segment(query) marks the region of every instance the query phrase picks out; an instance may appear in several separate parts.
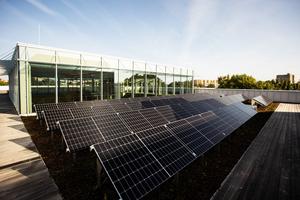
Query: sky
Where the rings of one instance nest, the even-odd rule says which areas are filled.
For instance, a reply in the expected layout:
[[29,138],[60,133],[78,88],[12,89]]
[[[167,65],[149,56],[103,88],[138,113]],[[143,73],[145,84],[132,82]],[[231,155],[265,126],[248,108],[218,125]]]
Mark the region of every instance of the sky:
[[300,0],[173,0],[57,0],[0,0],[0,56],[11,50],[17,42],[23,42],[61,48],[123,57],[192,68],[196,79],[216,79],[221,75],[246,73],[253,76],[258,80],[274,79],[277,74],[291,73],[296,75],[297,80],[300,79]]

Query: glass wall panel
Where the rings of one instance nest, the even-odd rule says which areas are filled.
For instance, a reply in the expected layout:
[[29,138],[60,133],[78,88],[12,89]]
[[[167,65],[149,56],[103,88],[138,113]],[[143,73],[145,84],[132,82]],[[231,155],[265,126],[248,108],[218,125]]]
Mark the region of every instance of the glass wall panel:
[[189,76],[187,78],[185,90],[185,93],[192,93],[192,78],[193,77]]
[[148,91],[147,92],[147,96],[154,96],[158,93],[157,82],[157,77],[155,73],[152,73],[148,74],[149,72],[147,74],[147,87]]
[[182,92],[183,82],[182,84],[181,78],[183,77],[176,75],[174,75],[175,87],[175,94],[181,94]]
[[144,72],[135,72],[134,79],[134,96],[137,97],[143,97],[145,93],[145,76]]
[[58,68],[58,98],[59,102],[78,101],[80,101],[80,67],[78,66],[69,66],[59,65]]
[[165,95],[166,95],[166,75],[164,74],[157,74],[157,87],[156,85],[157,94],[158,96]]
[[168,95],[173,94],[173,86],[174,84],[173,79],[173,75],[167,74],[166,77],[167,93]]
[[116,97],[116,93],[118,90],[118,70],[110,69],[103,69],[103,99],[115,99]]
[[89,67],[83,67],[82,70],[82,85],[83,99],[84,101],[89,100],[93,100],[97,99],[97,100],[101,98],[101,69],[97,68]]
[[31,70],[31,86],[32,105],[40,103],[55,103],[55,65],[37,64],[30,64]]
[[132,71],[130,70],[119,70],[119,75],[120,91],[120,98],[128,98],[132,96]]

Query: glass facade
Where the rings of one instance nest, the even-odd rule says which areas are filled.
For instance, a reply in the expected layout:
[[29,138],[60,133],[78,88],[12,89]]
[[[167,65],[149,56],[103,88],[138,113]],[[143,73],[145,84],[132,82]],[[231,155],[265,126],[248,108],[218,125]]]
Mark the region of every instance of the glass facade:
[[55,65],[43,64],[36,64],[32,63],[34,64],[30,64],[30,69],[29,74],[31,77],[31,86],[30,84],[31,93],[32,105],[40,103],[48,102],[51,103],[55,103],[55,93],[56,95],[55,88],[55,79],[56,81],[55,72]]
[[180,68],[166,66],[127,59],[65,50],[26,44],[18,44],[19,54],[19,58],[18,62],[20,82],[20,113],[31,113],[33,105],[39,103],[45,103],[94,100],[101,99],[113,99],[135,97],[166,95],[171,95],[185,93],[192,93],[192,86],[193,78],[192,71],[184,70]]

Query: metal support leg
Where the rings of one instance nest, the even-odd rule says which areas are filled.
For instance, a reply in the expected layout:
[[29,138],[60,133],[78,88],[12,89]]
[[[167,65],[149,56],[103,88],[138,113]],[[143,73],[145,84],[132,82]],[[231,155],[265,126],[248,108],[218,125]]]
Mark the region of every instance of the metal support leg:
[[96,167],[97,183],[96,187],[97,189],[101,188],[102,184],[102,178],[101,180],[102,173],[102,169],[103,169],[101,164],[98,158],[96,158]]

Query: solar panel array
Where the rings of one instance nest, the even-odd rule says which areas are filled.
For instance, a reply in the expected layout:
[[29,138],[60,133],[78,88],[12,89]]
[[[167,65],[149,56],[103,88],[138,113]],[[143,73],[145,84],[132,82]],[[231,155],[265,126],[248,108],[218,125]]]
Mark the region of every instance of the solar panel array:
[[257,96],[252,99],[252,101],[253,101],[258,104],[264,107],[265,107],[271,104],[272,102],[272,100],[262,95],[258,96]]
[[[41,112],[43,117],[42,117],[46,122],[47,130],[54,130],[58,129],[57,122],[61,120],[58,116],[71,112],[73,115],[67,115],[63,117],[64,120],[69,119],[102,115],[113,113],[122,113],[149,108],[164,106],[170,106],[170,108],[164,108],[170,110],[169,112],[175,113],[175,118],[166,120],[171,121],[185,118],[193,115],[220,107],[225,106],[216,100],[212,99],[190,102],[183,98],[173,97],[168,98],[164,97],[163,99],[159,99],[149,100],[138,102],[140,101],[121,102],[125,100],[113,100],[109,101],[102,104],[98,103],[97,106],[90,106],[92,102],[86,103],[69,103],[51,104],[51,109],[45,109]],[[35,106],[42,108],[42,106],[38,106],[44,104],[39,104]],[[59,106],[62,109],[58,109]]]
[[98,104],[82,103],[69,104],[61,105],[62,109],[58,109],[58,104],[49,106],[42,112],[49,130],[60,129],[67,147],[68,151],[76,151],[90,147],[94,150],[113,184],[121,199],[140,199],[155,188],[178,172],[221,141],[257,113],[251,107],[241,103],[241,96],[225,97],[221,100],[217,97],[211,98],[210,95],[191,94],[166,97],[160,97],[106,101]]
[[[196,115],[183,119],[174,121],[168,124],[148,129],[119,138],[98,143],[91,147],[96,153],[119,195],[121,199],[140,199],[163,182],[177,173],[187,165],[217,144],[246,121],[253,116],[241,110],[243,103],[238,107],[234,104],[227,107],[222,107],[215,110]],[[249,109],[245,105],[245,110]]]

